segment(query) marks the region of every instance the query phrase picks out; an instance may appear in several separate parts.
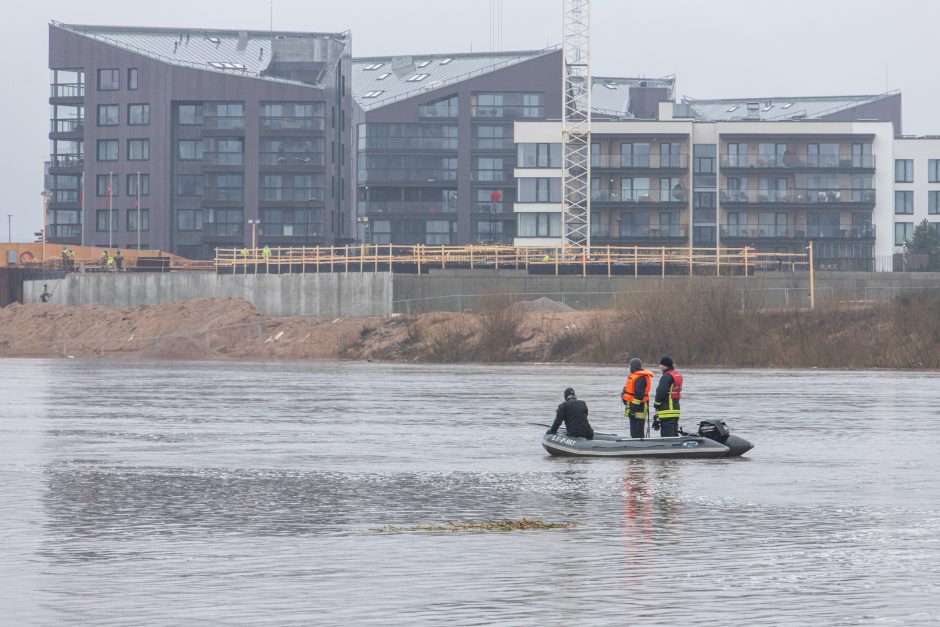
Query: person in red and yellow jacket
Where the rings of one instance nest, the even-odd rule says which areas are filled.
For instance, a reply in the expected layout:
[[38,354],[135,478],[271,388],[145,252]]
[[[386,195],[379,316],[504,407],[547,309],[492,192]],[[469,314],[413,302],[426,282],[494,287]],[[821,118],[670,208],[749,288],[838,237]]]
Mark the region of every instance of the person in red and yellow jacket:
[[643,438],[645,434],[645,425],[648,414],[649,394],[652,387],[652,381],[653,373],[643,369],[642,360],[634,358],[630,360],[630,373],[622,391],[622,398],[625,408],[625,414],[629,417],[631,438]]
[[680,403],[683,381],[682,375],[675,370],[673,359],[667,356],[660,359],[660,369],[662,373],[655,395],[654,404],[657,413],[654,423],[654,429],[659,422],[662,437],[678,437],[678,425],[680,417]]

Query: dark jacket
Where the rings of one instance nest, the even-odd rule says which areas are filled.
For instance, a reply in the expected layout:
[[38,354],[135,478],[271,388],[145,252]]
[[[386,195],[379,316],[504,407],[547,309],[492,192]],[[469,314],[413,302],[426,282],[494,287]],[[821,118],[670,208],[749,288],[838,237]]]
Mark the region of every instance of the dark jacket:
[[587,439],[593,439],[594,433],[592,428],[588,421],[588,405],[584,402],[574,397],[558,405],[556,413],[556,417],[549,432],[555,434],[564,421],[567,430],[567,434],[572,437],[583,437]]
[[[654,405],[655,409],[669,409],[670,393],[674,380],[671,374],[672,370],[662,374],[656,391]],[[680,403],[679,399],[671,399],[672,403],[672,409],[680,409]]]

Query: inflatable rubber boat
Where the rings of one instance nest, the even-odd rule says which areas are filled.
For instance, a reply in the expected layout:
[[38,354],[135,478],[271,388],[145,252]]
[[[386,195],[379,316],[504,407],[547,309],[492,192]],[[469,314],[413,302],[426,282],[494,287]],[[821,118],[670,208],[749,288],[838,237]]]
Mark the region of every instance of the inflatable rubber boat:
[[753,448],[753,444],[741,437],[731,434],[723,420],[707,420],[701,422],[697,434],[683,434],[677,437],[638,439],[611,434],[596,433],[593,440],[577,437],[569,437],[563,428],[558,434],[545,434],[542,441],[543,448],[552,456],[584,457],[657,458],[707,458],[740,457]]

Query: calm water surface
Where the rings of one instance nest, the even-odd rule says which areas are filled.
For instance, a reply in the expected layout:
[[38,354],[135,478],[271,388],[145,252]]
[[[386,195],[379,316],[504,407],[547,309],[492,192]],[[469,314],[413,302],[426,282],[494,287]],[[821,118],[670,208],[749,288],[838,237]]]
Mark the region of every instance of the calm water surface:
[[[82,360],[0,360],[0,623],[13,625],[248,624],[666,625],[912,625],[940,623],[940,379],[929,374],[855,373],[711,370],[686,372],[686,415],[725,417],[733,430],[757,443],[747,458],[732,460],[573,460],[548,458],[539,443],[543,431],[524,422],[549,420],[563,388],[572,384],[590,404],[595,429],[620,430],[617,398],[624,373],[613,369],[558,366],[433,366],[313,363],[152,363]],[[575,530],[502,534],[376,534],[369,528],[521,516],[580,523]]]

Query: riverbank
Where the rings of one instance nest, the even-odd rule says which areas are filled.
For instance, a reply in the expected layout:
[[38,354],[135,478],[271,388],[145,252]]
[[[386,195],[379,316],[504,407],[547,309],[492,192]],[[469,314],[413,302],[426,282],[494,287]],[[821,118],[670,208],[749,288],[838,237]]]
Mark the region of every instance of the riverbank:
[[244,300],[208,299],[126,309],[92,306],[70,307],[47,304],[12,305],[0,310],[0,357],[124,357],[174,359],[332,359],[446,363],[491,362],[622,363],[635,354],[650,362],[666,352],[675,356],[679,364],[700,366],[940,369],[940,295],[924,292],[881,304],[830,305],[814,310],[767,311],[742,307],[732,291],[685,288],[649,294],[601,311],[573,311],[547,300],[516,304],[494,295],[479,313],[440,313],[388,318],[289,318],[265,316]]

